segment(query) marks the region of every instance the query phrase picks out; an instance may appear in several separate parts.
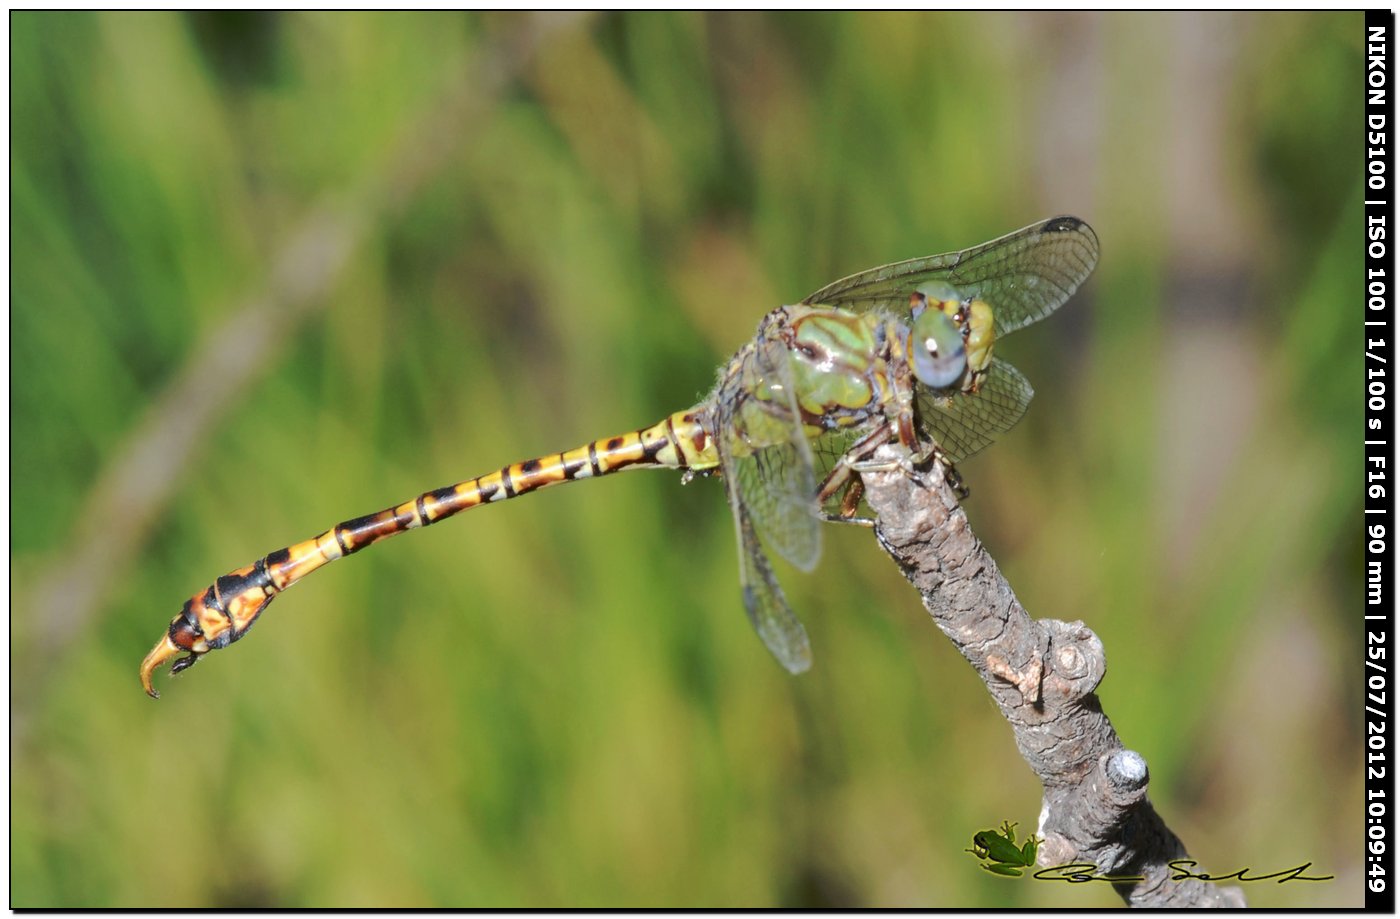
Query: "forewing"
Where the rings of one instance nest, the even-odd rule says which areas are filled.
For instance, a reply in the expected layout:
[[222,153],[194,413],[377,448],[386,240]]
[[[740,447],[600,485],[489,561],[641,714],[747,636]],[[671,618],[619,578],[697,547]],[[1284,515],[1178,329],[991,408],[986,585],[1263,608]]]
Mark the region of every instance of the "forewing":
[[972,394],[962,392],[942,393],[921,387],[917,399],[917,413],[920,428],[927,437],[931,437],[951,462],[958,463],[983,449],[1020,420],[1033,396],[1033,389],[1023,375],[1006,361],[994,358],[978,393]]
[[1078,217],[1062,216],[1037,223],[1000,238],[962,251],[909,260],[871,269],[827,285],[806,298],[803,304],[832,306],[857,311],[880,310],[908,312],[910,294],[923,285],[937,281],[952,286],[961,296],[980,298],[992,305],[998,338],[1041,319],[1062,305],[1090,275],[1097,261],[1100,246],[1092,229]]

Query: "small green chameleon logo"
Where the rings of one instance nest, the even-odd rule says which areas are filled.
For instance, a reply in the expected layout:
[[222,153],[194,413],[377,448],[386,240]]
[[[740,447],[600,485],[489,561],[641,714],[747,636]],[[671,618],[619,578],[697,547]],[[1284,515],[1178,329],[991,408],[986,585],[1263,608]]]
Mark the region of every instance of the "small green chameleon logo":
[[1038,848],[1043,840],[1031,834],[1020,849],[1016,845],[1015,824],[1004,821],[999,832],[986,830],[975,833],[973,837],[973,847],[966,851],[985,861],[981,866],[985,870],[1002,876],[1021,877],[1024,869],[1035,864]]

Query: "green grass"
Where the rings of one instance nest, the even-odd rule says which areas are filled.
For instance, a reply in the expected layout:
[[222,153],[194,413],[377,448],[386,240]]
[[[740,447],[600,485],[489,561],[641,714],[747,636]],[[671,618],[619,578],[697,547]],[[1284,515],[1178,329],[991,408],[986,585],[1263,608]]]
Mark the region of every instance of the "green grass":
[[[1088,218],[1104,243],[1100,270],[1084,295],[1004,348],[1038,392],[1026,422],[966,468],[971,521],[1034,616],[1084,620],[1105,641],[1110,669],[1100,695],[1123,740],[1149,759],[1153,802],[1203,865],[1224,872],[1312,863],[1334,883],[1251,887],[1251,905],[1359,905],[1358,534],[1358,399],[1360,15],[617,15],[561,26],[529,64],[510,51],[527,19],[440,14],[15,14],[11,18],[11,454],[12,670],[35,681],[14,689],[11,906],[1111,906],[1113,893],[992,878],[964,852],[972,833],[1009,819],[1033,826],[1040,792],[983,689],[867,534],[837,527],[816,575],[779,572],[814,638],[815,670],[794,680],[774,665],[743,619],[729,516],[719,483],[640,474],[551,492],[380,546],[279,598],[249,638],[144,699],[135,666],[186,597],[221,573],[342,519],[506,463],[646,424],[699,399],[766,310],[856,269],[976,243],[1059,211]],[[114,517],[107,543],[128,551],[111,570],[77,556],[93,492],[204,339],[249,306],[311,212],[325,206],[363,215],[362,235],[301,322],[285,307],[264,366],[230,398],[145,499]],[[100,580],[72,621],[33,598],[42,573]],[[477,67],[486,55],[518,71],[494,90]],[[460,123],[434,114],[453,92],[474,104]],[[404,163],[421,154],[430,166],[410,182]]]

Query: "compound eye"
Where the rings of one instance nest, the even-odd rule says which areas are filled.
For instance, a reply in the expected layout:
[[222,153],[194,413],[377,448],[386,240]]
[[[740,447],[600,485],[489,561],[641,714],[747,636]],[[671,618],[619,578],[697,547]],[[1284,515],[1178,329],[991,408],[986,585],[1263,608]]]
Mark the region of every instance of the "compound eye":
[[931,281],[920,286],[916,293],[926,298],[928,302],[941,304],[950,302],[955,303],[960,302],[963,298],[960,293],[946,282],[938,281]]
[[911,367],[917,379],[926,386],[935,389],[948,389],[960,384],[967,367],[967,357],[961,330],[951,317],[939,310],[927,310],[916,319],[911,330],[908,350]]

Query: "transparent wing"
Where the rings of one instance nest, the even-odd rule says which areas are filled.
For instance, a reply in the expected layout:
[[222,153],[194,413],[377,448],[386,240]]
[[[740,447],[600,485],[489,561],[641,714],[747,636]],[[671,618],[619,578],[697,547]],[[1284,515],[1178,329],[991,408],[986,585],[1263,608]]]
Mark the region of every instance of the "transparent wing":
[[744,507],[754,527],[773,549],[802,571],[813,571],[821,553],[821,534],[815,504],[816,487],[811,449],[802,426],[792,386],[788,351],[780,342],[759,340],[739,368],[737,385],[722,387],[720,437],[725,476],[737,501]]
[[736,526],[740,565],[740,580],[746,613],[755,629],[769,650],[790,673],[797,674],[805,671],[811,667],[811,653],[806,631],[789,606],[765,556],[752,523],[733,485],[727,482],[726,486]]
[[1033,396],[1033,389],[1023,375],[1007,362],[994,358],[978,393],[970,394],[959,391],[942,393],[921,387],[917,397],[916,409],[919,427],[926,437],[931,437],[952,463],[958,463],[986,447],[1020,420]]
[[812,570],[820,553],[820,531],[815,505],[816,488],[810,447],[805,437],[792,386],[788,351],[780,342],[765,335],[766,320],[754,342],[729,366],[714,395],[715,441],[736,527],[744,605],[750,620],[767,647],[789,672],[798,673],[809,668],[811,657],[806,632],[787,603],[759,539],[760,530],[769,545],[802,570]]
[[929,282],[945,282],[964,297],[977,297],[992,305],[998,338],[1044,318],[1065,302],[1087,278],[1097,262],[1099,247],[1097,237],[1087,224],[1075,217],[1061,216],[1037,223],[995,240],[958,252],[919,258],[871,269],[829,284],[806,298],[803,304],[832,306],[856,311],[881,310],[908,312],[910,294]]

